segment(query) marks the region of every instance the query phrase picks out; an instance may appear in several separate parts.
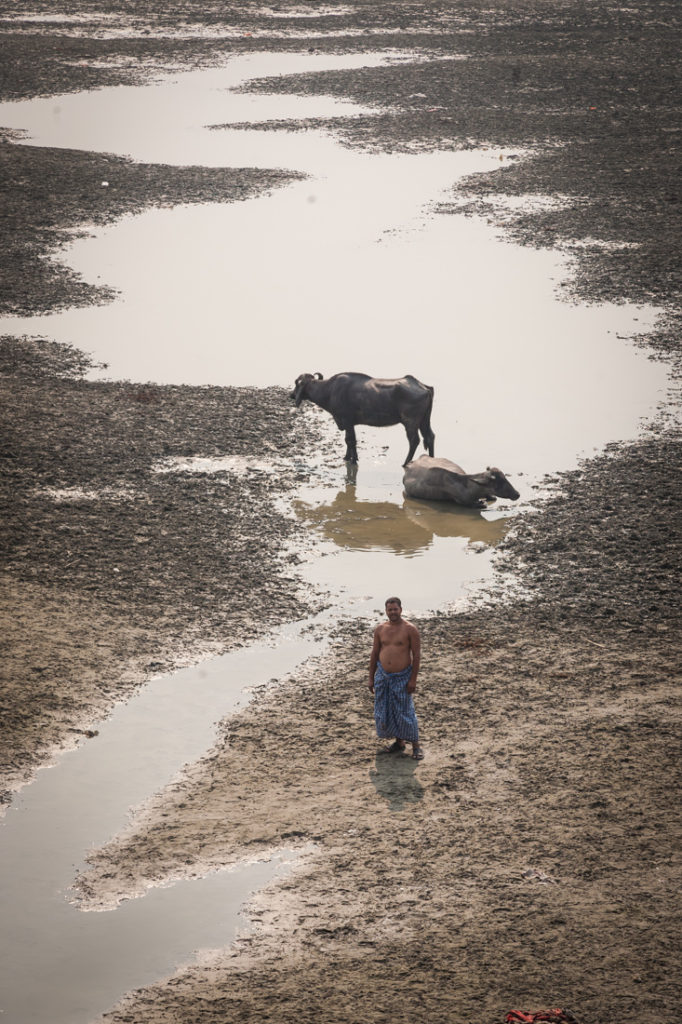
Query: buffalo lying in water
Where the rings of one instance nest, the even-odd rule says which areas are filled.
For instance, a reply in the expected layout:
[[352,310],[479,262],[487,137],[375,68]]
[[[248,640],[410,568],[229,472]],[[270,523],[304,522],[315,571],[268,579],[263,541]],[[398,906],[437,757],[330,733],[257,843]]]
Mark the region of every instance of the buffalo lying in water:
[[423,384],[410,374],[398,379],[379,379],[360,373],[345,372],[323,379],[321,374],[302,374],[297,379],[291,396],[298,407],[305,398],[332,414],[339,429],[345,431],[346,445],[345,461],[356,464],[358,459],[355,426],[359,424],[380,427],[402,423],[407,433],[409,449],[404,465],[410,462],[418,446],[420,431],[427,451],[433,456],[435,438],[430,423],[434,389]]
[[481,473],[473,475],[466,474],[462,468],[445,458],[435,458],[425,455],[406,466],[403,483],[407,495],[413,498],[448,501],[464,506],[478,508],[498,497],[514,500],[519,499],[519,494],[499,469],[492,467]]

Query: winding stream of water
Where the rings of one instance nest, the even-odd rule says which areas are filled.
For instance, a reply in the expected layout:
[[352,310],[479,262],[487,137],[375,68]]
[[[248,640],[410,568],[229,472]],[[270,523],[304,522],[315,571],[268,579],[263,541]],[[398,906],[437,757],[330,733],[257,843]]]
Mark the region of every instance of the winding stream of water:
[[[269,54],[235,58],[223,68],[178,75],[158,85],[0,105],[0,124],[29,131],[31,143],[122,153],[149,162],[290,168],[307,173],[306,180],[242,203],[148,211],[73,242],[65,258],[86,278],[118,287],[121,297],[109,305],[26,319],[2,318],[2,333],[41,333],[85,349],[109,363],[109,376],[174,383],[290,385],[300,372],[357,369],[386,377],[411,372],[437,387],[433,417],[438,451],[475,472],[494,462],[503,468],[526,500],[543,473],[573,465],[582,453],[635,433],[640,418],[650,415],[666,384],[663,370],[621,339],[650,326],[656,311],[623,306],[587,307],[557,302],[556,283],[567,271],[561,255],[513,247],[499,240],[495,226],[430,210],[462,175],[493,170],[511,155],[489,152],[371,155],[351,150],[319,131],[207,130],[206,125],[357,113],[360,108],[323,98],[250,96],[232,91],[250,77],[367,64],[406,56]],[[100,735],[62,757],[19,796],[2,826],[3,927],[0,950],[5,1024],[75,1024],[89,1021],[129,989],[170,972],[199,946],[228,944],[245,894],[273,876],[278,864],[261,864],[158,890],[106,914],[83,914],[64,895],[86,853],[120,829],[128,812],[211,745],[212,724],[244,700],[243,687],[285,674],[321,647],[300,622],[264,643],[156,681],[100,726]],[[497,513],[451,512],[403,499],[400,467],[407,444],[398,427],[391,431],[359,430],[361,466],[356,480],[346,478],[339,435],[339,480],[302,489],[293,508],[320,541],[302,576],[336,595],[333,616],[372,613],[387,592],[401,592],[412,613],[450,604],[489,576],[489,553],[509,523]]]
[[294,853],[276,850],[272,858],[155,890],[105,913],[83,913],[68,900],[68,891],[89,850],[103,843],[125,824],[129,811],[174,777],[184,765],[199,758],[211,744],[215,723],[248,699],[244,689],[290,671],[322,646],[302,633],[308,624],[286,627],[264,642],[155,680],[98,726],[99,735],[60,757],[56,766],[43,769],[11,806],[0,831],[0,900],[3,910],[3,926],[0,930],[0,988],[4,1023],[21,1024],[86,1024],[118,999],[126,990],[157,980],[191,957],[194,950],[229,945],[238,926],[247,927],[239,912],[247,894],[271,880]]

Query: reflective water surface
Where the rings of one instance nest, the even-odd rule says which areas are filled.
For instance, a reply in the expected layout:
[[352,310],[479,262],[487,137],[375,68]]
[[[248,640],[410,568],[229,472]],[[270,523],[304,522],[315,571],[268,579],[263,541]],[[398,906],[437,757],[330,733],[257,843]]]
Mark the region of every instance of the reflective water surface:
[[418,500],[406,497],[402,502],[360,500],[357,496],[357,485],[348,481],[331,502],[315,504],[298,499],[294,500],[294,508],[301,519],[317,526],[324,537],[339,547],[347,547],[359,550],[384,549],[407,557],[417,554],[429,546],[436,537],[461,537],[491,545],[498,543],[503,537],[510,524],[506,518],[486,519],[482,511],[461,508],[446,502]]
[[456,604],[489,577],[491,553],[513,522],[511,503],[502,503],[503,511],[458,508],[446,502],[428,502],[407,498],[402,491],[402,471],[393,445],[387,454],[377,446],[365,447],[365,460],[356,472],[348,472],[335,487],[311,486],[300,490],[293,504],[295,514],[317,540],[316,552],[299,568],[305,580],[336,595],[341,610],[350,601],[364,597],[378,610],[388,592],[401,594],[408,614],[430,611]]
[[462,176],[498,169],[511,155],[495,151],[371,154],[349,149],[322,131],[209,130],[208,126],[333,114],[351,116],[361,109],[328,98],[250,95],[235,90],[250,77],[382,61],[401,57],[270,54],[235,58],[224,67],[175,76],[166,84],[0,105],[0,123],[28,129],[32,142],[113,151],[142,160],[222,166],[284,167],[307,174],[306,180],[244,202],[152,210],[75,240],[64,257],[85,279],[118,288],[121,296],[111,304],[34,318],[3,318],[0,327],[7,333],[40,333],[81,347],[109,365],[99,375],[143,381],[290,386],[301,372],[359,370],[385,378],[411,373],[437,388],[433,417],[438,452],[475,473],[493,462],[507,472],[537,475],[574,464],[579,455],[635,432],[639,418],[651,413],[666,379],[664,370],[622,339],[651,325],[656,311],[623,305],[594,307],[557,301],[557,285],[568,272],[564,256],[503,243],[495,226],[477,219],[433,213],[433,208]]
[[0,900],[3,909],[0,933],[0,1007],[4,1024],[86,1024],[118,1000],[126,990],[154,982],[193,958],[194,951],[226,946],[247,923],[239,914],[247,895],[274,878],[294,855],[290,850],[275,851],[272,858],[157,889],[107,912],[82,912],[69,901],[69,889],[89,850],[100,846],[126,824],[130,810],[172,779],[185,763],[195,761],[212,745],[215,723],[248,700],[246,689],[293,670],[299,663],[322,649],[322,643],[305,634],[305,623],[281,629],[267,641],[157,679],[98,726],[98,734],[60,757],[56,766],[40,770],[35,782],[22,791],[0,824]]

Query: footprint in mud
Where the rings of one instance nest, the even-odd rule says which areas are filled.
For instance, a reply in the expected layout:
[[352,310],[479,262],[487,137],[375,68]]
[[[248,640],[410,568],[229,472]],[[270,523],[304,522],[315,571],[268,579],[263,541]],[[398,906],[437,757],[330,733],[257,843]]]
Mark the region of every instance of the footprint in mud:
[[379,796],[386,800],[391,811],[400,811],[408,804],[417,802],[423,798],[424,791],[415,774],[417,764],[410,756],[387,757],[378,752],[376,759],[376,767],[369,772],[369,777]]

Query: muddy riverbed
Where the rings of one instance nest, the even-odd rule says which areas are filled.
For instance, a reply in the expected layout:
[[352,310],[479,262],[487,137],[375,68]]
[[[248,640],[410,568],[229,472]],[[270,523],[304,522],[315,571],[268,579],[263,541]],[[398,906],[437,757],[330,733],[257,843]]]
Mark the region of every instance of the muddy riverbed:
[[[647,304],[663,312],[636,345],[668,368],[670,390],[640,429],[541,483],[497,549],[497,574],[472,604],[418,617],[426,656],[417,702],[427,757],[422,764],[378,754],[364,680],[370,633],[366,619],[331,620],[332,646],[222,723],[215,746],[137,811],[124,830],[93,851],[74,888],[82,911],[110,908],[153,887],[283,848],[301,848],[299,865],[251,901],[254,931],[229,949],[213,950],[169,980],[131,994],[107,1019],[143,1022],[459,1020],[501,1022],[509,1009],[568,1005],[580,1022],[669,1022],[678,1011],[679,873],[679,454],[680,292],[679,15],[674,4],[513,4],[211,5],[70,5],[67,17],[47,3],[0,7],[5,58],[0,100],[10,100],[155,80],[170,69],[205,68],[249,52],[414,52],[415,59],[298,76],[293,91],[356,103],[375,112],[352,118],[303,118],[289,127],[330,131],[352,148],[403,153],[489,146],[520,155],[463,182],[441,203],[438,217],[486,217],[506,239],[568,253],[575,271],[561,290],[566,300]],[[240,647],[335,603],[329,588],[302,585],[300,561],[313,543],[305,520],[286,514],[295,491],[342,479],[338,443],[315,412],[294,413],[286,389],[94,381],[86,355],[46,339],[5,337],[1,340],[3,557],[3,785],[5,802],[60,750],[85,742],[102,718],[152,676]],[[81,280],[60,261],[59,248],[77,233],[157,205],[245,202],[296,181],[295,170],[148,165],[105,154],[25,145],[12,128],[0,146],[4,178],[2,313],[28,315],[113,299],[110,284]],[[164,460],[198,457],[243,459],[246,472],[157,472]],[[293,90],[285,78],[263,82],[263,91]]]

